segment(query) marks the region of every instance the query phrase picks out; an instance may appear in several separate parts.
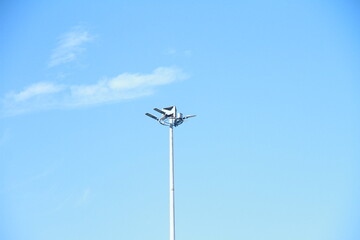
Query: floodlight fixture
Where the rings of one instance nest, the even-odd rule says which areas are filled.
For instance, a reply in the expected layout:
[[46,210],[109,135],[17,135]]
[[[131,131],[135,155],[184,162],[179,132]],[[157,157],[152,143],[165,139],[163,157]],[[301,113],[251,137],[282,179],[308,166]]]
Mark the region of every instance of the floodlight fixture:
[[164,108],[161,110],[158,108],[154,108],[154,110],[162,114],[163,115],[159,118],[149,113],[146,113],[144,114],[158,121],[160,124],[171,127],[171,126],[175,126],[176,127],[180,125],[185,121],[183,120],[193,117],[197,116],[195,115],[191,115],[183,116],[183,114],[181,113],[177,113],[176,106],[172,106]]
[[162,114],[165,114],[165,112],[157,108],[154,108],[154,110]]
[[157,117],[149,113],[146,113],[146,115],[156,120],[159,120]]
[[162,109],[155,108],[153,109],[163,115],[159,118],[149,113],[144,114],[156,120],[161,124],[169,127],[170,139],[169,137],[170,143],[170,165],[169,163],[170,169],[170,207],[170,240],[175,240],[175,214],[174,191],[174,160],[173,131],[173,127],[176,127],[182,124],[184,120],[195,116],[197,115],[189,115],[185,116],[181,113],[177,113],[176,106],[169,106],[171,107],[166,107]]
[[186,115],[188,116],[183,117],[183,119],[187,119],[192,117],[196,117],[196,115]]

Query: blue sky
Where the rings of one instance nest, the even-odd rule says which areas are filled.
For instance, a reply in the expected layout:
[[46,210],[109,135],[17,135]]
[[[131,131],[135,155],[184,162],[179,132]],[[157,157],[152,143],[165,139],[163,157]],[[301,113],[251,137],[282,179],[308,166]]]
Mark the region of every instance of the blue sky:
[[255,1],[85,1],[1,1],[0,6],[0,101],[0,239],[12,240],[143,239],[168,239],[168,130],[143,114],[155,107],[177,106],[180,112],[198,115],[175,130],[176,239],[319,240],[359,240],[360,208],[360,96],[360,59],[359,4],[354,1]]

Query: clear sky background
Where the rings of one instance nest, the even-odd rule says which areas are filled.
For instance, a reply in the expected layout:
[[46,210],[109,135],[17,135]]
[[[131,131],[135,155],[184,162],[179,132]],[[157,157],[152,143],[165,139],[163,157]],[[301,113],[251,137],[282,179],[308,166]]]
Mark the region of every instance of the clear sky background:
[[219,240],[355,240],[360,239],[360,21],[360,4],[355,1],[311,0],[293,1],[15,1],[3,0],[0,7],[0,240],[72,240],[85,239],[168,240],[168,130],[143,114],[155,107],[177,106],[180,112],[199,115],[175,129],[176,234],[178,240]]

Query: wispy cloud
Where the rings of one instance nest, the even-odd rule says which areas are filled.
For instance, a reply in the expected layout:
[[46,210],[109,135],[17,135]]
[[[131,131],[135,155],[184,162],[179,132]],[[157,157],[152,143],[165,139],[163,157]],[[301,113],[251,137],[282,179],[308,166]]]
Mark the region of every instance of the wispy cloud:
[[84,51],[83,44],[93,39],[86,30],[79,26],[76,26],[72,31],[68,32],[61,36],[58,42],[57,46],[53,51],[49,63],[49,67],[53,67],[57,65],[65,63],[70,62],[76,59],[77,55],[83,51]]
[[60,108],[71,108],[120,101],[126,99],[132,99],[153,94],[155,86],[165,85],[175,81],[187,78],[187,75],[180,69],[172,67],[158,67],[151,74],[129,73],[122,73],[115,77],[108,79],[103,79],[93,84],[87,85],[64,85],[48,82],[44,82],[36,83],[26,88],[19,92],[10,92],[3,99],[1,115],[6,116],[17,115],[22,113],[40,110]]
[[174,56],[183,56],[188,57],[192,56],[192,51],[190,50],[179,50],[172,48],[170,48],[165,51],[166,56],[167,55]]
[[49,94],[61,91],[63,88],[62,86],[53,84],[54,83],[49,83],[41,82],[43,83],[38,83],[34,84],[20,92],[15,94],[12,96],[15,101],[20,102],[18,101],[23,101],[36,96],[41,95]]

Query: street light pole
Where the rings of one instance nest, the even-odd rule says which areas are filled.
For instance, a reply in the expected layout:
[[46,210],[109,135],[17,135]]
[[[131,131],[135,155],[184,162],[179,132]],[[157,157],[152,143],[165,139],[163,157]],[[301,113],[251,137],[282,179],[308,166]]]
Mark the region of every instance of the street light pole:
[[170,178],[169,180],[170,184],[170,240],[175,240],[175,212],[174,191],[175,193],[174,184],[174,154],[173,135],[173,124],[171,123],[169,127],[170,145],[170,160],[169,164],[170,170],[169,176]]
[[173,132],[173,128],[178,126],[182,124],[184,120],[191,117],[195,117],[197,115],[192,115],[184,116],[180,113],[177,113],[175,105],[170,107],[164,108],[161,110],[155,107],[154,110],[162,114],[162,118],[158,118],[150,113],[146,113],[146,115],[156,120],[161,124],[169,127],[169,131],[170,153],[169,171],[170,193],[170,240],[175,240],[175,200],[174,191],[175,193],[174,184],[174,155]]

